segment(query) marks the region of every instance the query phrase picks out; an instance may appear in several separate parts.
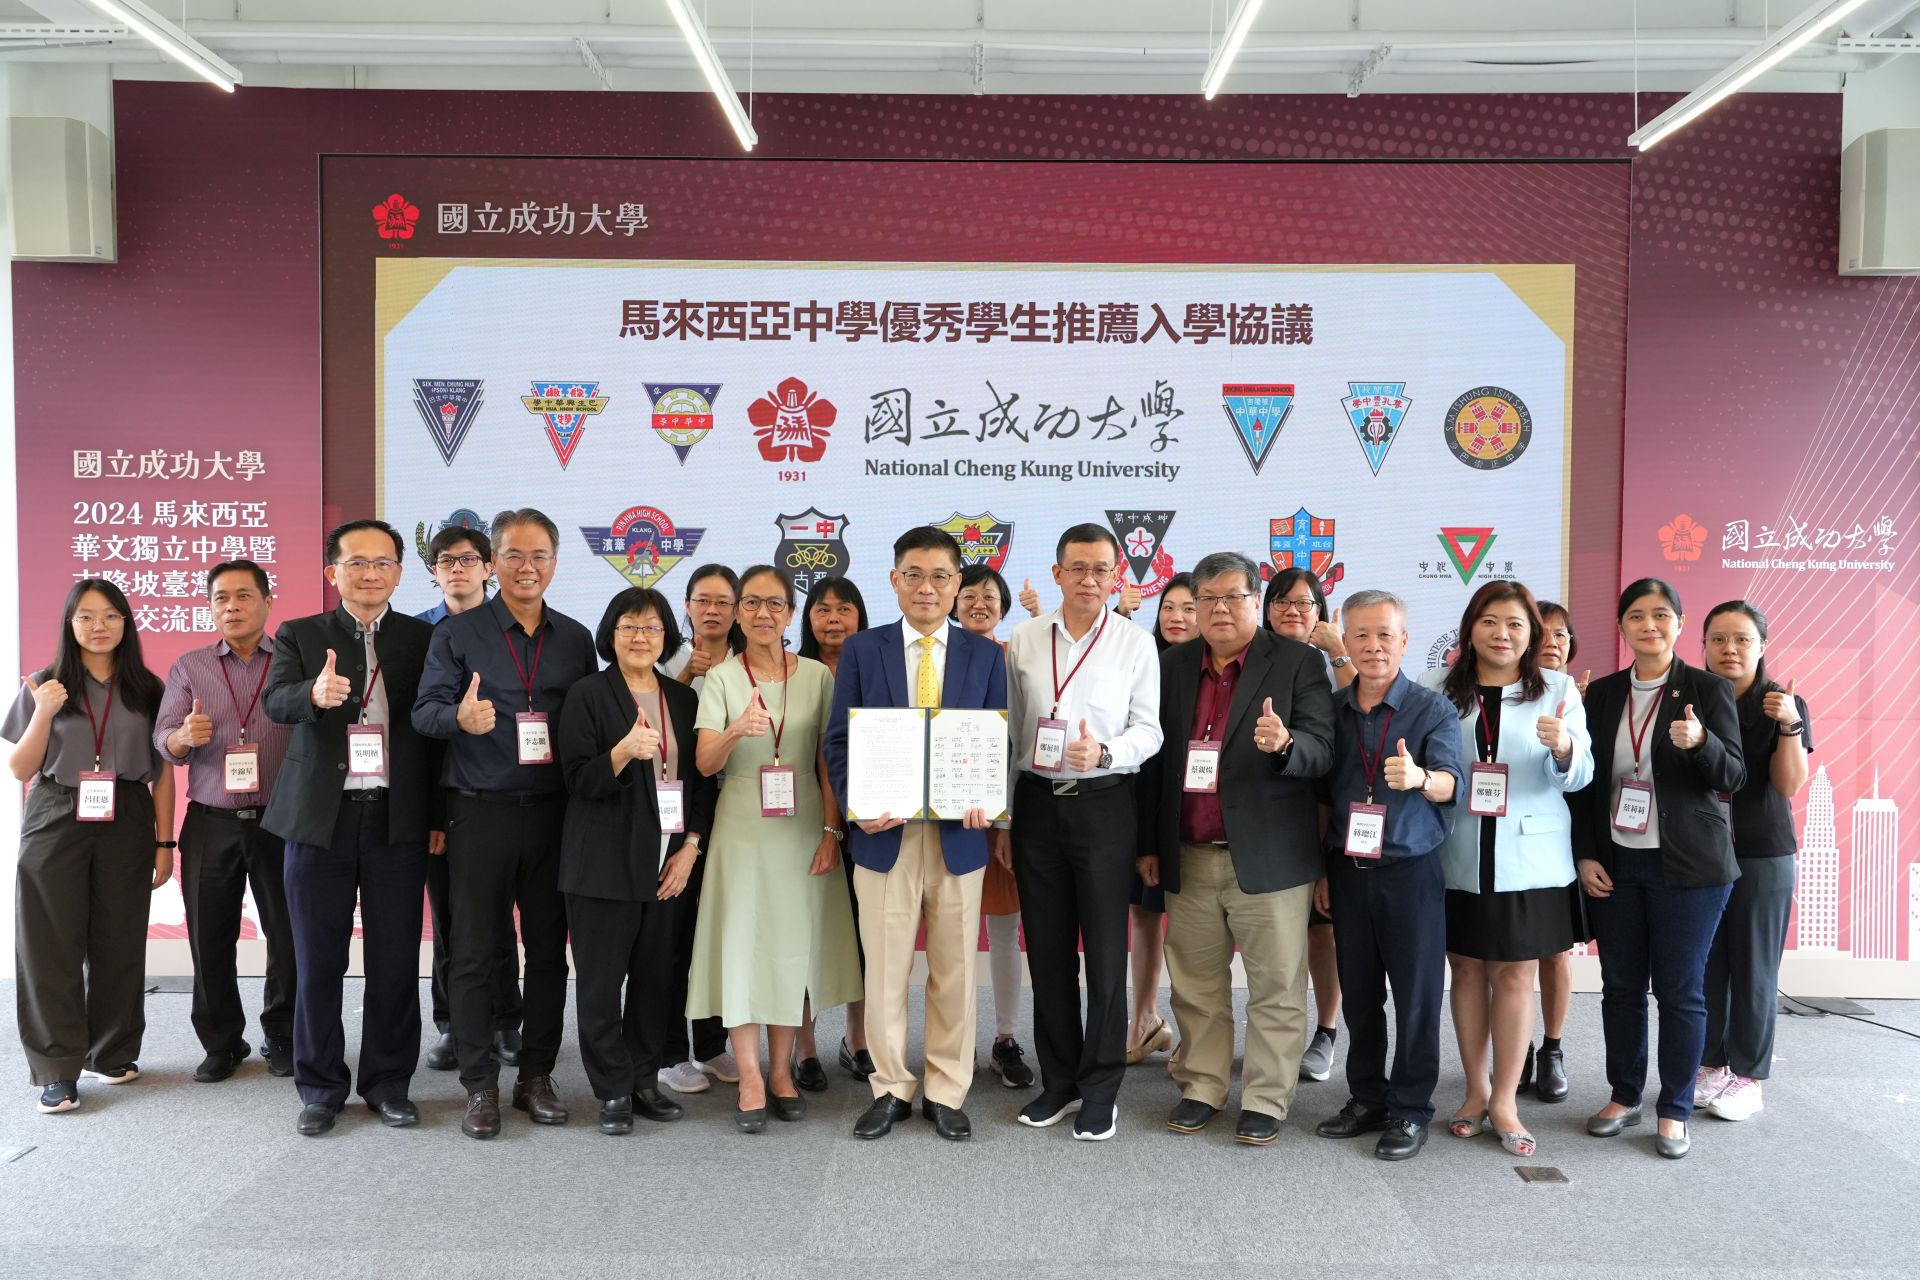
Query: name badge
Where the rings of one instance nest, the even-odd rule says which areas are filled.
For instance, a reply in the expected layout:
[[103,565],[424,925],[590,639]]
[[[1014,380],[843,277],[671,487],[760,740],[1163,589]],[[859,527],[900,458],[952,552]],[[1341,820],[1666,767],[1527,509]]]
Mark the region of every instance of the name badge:
[[224,789],[228,794],[256,792],[260,786],[260,759],[258,746],[253,744],[228,746],[224,759]]
[[759,770],[761,809],[761,817],[794,817],[797,812],[795,801],[795,771],[793,767],[780,765],[762,765]]
[[684,832],[684,784],[681,780],[665,781],[656,780],[655,787],[656,802],[660,823],[660,831],[664,834]]
[[77,821],[96,822],[111,822],[115,815],[115,794],[116,774],[106,771],[94,772],[82,772],[79,777],[75,814]]
[[1503,817],[1507,815],[1507,804],[1509,772],[1508,765],[1501,763],[1472,762],[1470,769],[1469,813],[1484,817]]
[[1387,811],[1385,805],[1369,804],[1351,804],[1345,851],[1350,857],[1378,859],[1382,856]]
[[518,744],[518,763],[523,765],[534,764],[551,764],[554,760],[549,729],[549,718],[546,713],[524,712],[515,715]]
[[1644,834],[1648,830],[1651,816],[1653,789],[1649,783],[1624,778],[1621,782],[1612,823],[1614,829],[1631,834]]
[[1063,769],[1068,727],[1065,721],[1043,717],[1037,719],[1031,768],[1038,772],[1058,773]]
[[1215,793],[1218,788],[1221,744],[1217,742],[1195,740],[1189,742],[1183,791],[1193,793]]
[[385,750],[385,726],[356,724],[348,726],[347,735],[348,757],[348,773],[350,777],[382,778],[386,777]]

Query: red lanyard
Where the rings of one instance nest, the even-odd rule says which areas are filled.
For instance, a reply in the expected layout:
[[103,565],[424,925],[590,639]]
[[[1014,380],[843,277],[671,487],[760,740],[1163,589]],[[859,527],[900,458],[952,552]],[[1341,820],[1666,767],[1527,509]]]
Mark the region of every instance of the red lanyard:
[[1654,689],[1647,712],[1636,731],[1633,722],[1633,714],[1632,701],[1634,692],[1630,682],[1627,713],[1630,743],[1634,761],[1634,773],[1639,774],[1643,747],[1660,702],[1659,689]]
[[1054,692],[1053,715],[1058,718],[1060,701],[1067,687],[1094,650],[1106,624],[1106,616],[1103,611],[1102,619],[1086,649],[1069,671],[1064,681],[1060,678],[1057,651],[1057,642],[1050,628],[1049,637]]
[[[783,706],[781,716],[773,731],[773,760],[777,766],[780,756],[780,744],[787,712],[788,699],[783,693]],[[752,672],[749,657],[743,652],[741,660],[752,688],[757,693],[758,687]],[[782,684],[783,690],[787,680],[784,664],[785,656],[784,651],[780,656],[783,671]]]
[[534,711],[534,687],[537,679],[546,632],[542,632],[534,647],[531,673],[523,666],[515,644],[511,639],[511,626],[505,630],[504,637],[511,657],[518,673],[527,697],[528,712]]
[[113,685],[117,675],[107,680],[107,701],[106,708],[97,722],[95,720],[88,686],[90,677],[83,675],[82,680],[83,701],[94,731],[95,755],[95,771],[100,771],[107,726],[111,716]]
[[239,718],[239,736],[241,744],[245,743],[247,724],[258,702],[270,669],[270,661],[263,662],[260,676],[252,696],[244,712],[240,709],[225,661],[221,659],[218,665],[229,692],[231,704]]
[[1372,805],[1374,793],[1374,781],[1380,770],[1384,759],[1385,745],[1390,728],[1393,710],[1389,708],[1383,722],[1375,753],[1370,761],[1363,743],[1356,742],[1356,748],[1361,758],[1363,774],[1367,788],[1367,803]]
[[1476,688],[1476,696],[1480,709],[1478,725],[1479,735],[1485,751],[1485,762],[1490,763],[1494,762],[1496,755],[1496,744],[1490,722],[1484,697]]
[[[665,708],[663,687],[657,687],[658,710],[661,739],[659,752],[660,758],[657,773],[659,777],[665,778],[668,773],[668,743],[666,729],[667,713]],[[637,712],[641,710],[638,697],[629,688],[629,693]]]

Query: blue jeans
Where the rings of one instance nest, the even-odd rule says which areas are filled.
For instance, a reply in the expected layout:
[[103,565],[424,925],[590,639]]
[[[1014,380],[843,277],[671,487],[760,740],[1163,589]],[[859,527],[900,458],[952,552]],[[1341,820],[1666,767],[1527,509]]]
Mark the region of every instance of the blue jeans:
[[1670,888],[1663,883],[1660,851],[1613,847],[1610,897],[1588,900],[1600,949],[1607,1076],[1615,1103],[1632,1108],[1641,1105],[1648,1067],[1647,995],[1650,984],[1659,1006],[1658,1064],[1661,1086],[1656,1109],[1659,1118],[1686,1121],[1691,1116],[1694,1079],[1704,1052],[1707,1017],[1704,989],[1707,956],[1733,886]]

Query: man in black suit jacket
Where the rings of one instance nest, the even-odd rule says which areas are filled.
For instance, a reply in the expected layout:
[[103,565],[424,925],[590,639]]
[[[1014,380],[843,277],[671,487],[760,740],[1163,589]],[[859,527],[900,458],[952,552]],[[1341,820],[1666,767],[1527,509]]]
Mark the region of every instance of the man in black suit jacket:
[[358,519],[328,535],[326,578],[342,597],[338,609],[287,622],[278,630],[264,703],[270,719],[293,726],[293,736],[262,825],[286,840],[285,878],[298,975],[295,1003],[294,1080],[304,1105],[295,1127],[306,1137],[330,1131],[350,1091],[340,1010],[357,900],[361,910],[365,986],[358,1092],[386,1126],[406,1127],[419,1120],[407,1093],[420,1050],[418,960],[431,783],[428,747],[409,722],[433,627],[389,609],[406,553],[400,534],[381,521]]
[[1193,572],[1202,638],[1172,646],[1162,655],[1160,713],[1165,745],[1142,771],[1140,874],[1167,889],[1166,956],[1183,1053],[1171,1070],[1184,1095],[1167,1122],[1175,1132],[1198,1132],[1226,1104],[1235,1048],[1231,964],[1237,942],[1248,978],[1248,1031],[1237,1141],[1260,1146],[1275,1141],[1288,1111],[1308,1036],[1306,946],[1313,884],[1324,873],[1313,781],[1331,766],[1334,728],[1331,690],[1317,649],[1259,628],[1259,579],[1253,562],[1234,552],[1203,557]]

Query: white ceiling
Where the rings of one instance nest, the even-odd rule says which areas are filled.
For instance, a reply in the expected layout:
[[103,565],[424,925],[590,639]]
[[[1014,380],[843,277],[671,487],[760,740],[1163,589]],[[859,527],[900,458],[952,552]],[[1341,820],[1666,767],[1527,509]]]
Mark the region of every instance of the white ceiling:
[[[1269,0],[1236,63],[1225,92],[1581,92],[1687,89],[1749,51],[1812,0]],[[1233,0],[711,0],[704,6],[714,41],[739,92],[1194,93]],[[246,84],[383,88],[706,90],[661,0],[147,0],[244,73]],[[135,37],[106,38],[75,29],[104,25],[84,0],[0,0],[0,61],[107,62],[120,78],[180,78],[185,74]],[[1862,38],[1920,35],[1920,0],[1874,0],[1834,35],[1815,42],[1754,88],[1829,91],[1897,55]]]

